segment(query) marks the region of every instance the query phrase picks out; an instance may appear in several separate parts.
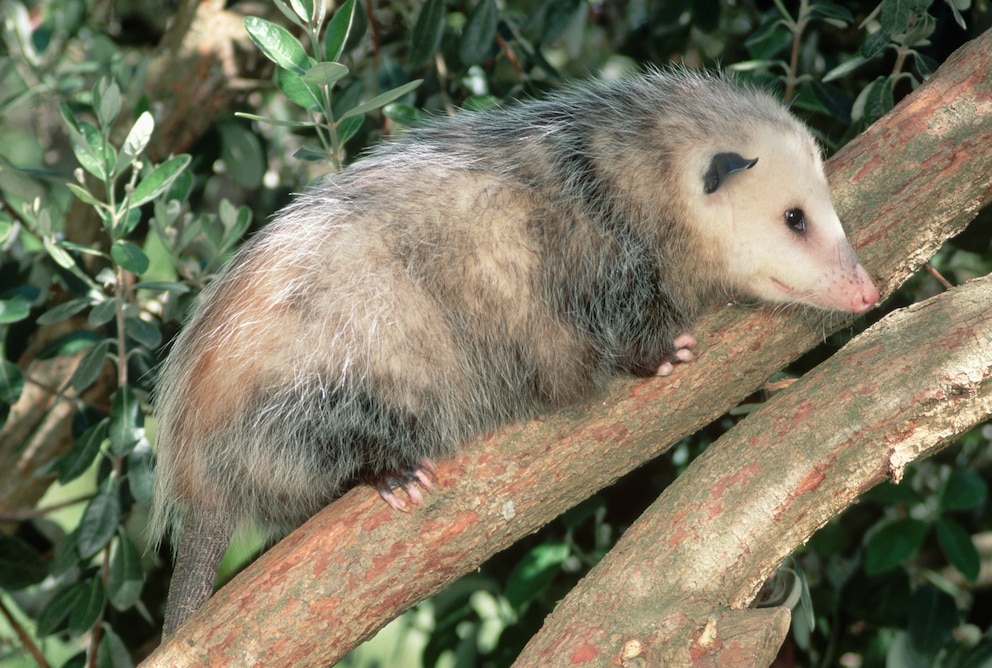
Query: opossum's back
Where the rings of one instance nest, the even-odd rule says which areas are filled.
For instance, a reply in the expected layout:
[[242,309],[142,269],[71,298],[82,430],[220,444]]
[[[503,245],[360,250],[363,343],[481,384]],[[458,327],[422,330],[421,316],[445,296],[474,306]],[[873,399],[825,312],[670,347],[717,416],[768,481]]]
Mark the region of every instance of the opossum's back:
[[[315,484],[331,495],[357,471],[395,468],[421,456],[437,456],[470,434],[568,399],[565,395],[590,385],[581,361],[585,344],[542,304],[541,263],[527,230],[537,218],[547,223],[548,213],[529,195],[490,175],[463,172],[402,174],[363,171],[355,181],[333,185],[300,199],[243,251],[230,270],[207,295],[166,365],[160,394],[163,431],[158,453],[176,487],[164,494],[222,505],[230,501],[209,498],[218,488],[277,494]],[[247,503],[261,509],[261,498]]]

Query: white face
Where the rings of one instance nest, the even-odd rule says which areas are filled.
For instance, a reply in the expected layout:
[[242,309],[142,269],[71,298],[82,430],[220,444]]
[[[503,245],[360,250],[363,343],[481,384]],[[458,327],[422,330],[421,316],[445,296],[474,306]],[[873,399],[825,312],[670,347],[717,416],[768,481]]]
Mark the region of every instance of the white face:
[[740,290],[764,300],[779,303],[801,303],[828,309],[860,313],[870,309],[878,299],[878,292],[847,240],[830,200],[829,189],[817,151],[808,137],[783,131],[779,133],[765,132],[749,143],[741,157],[758,160],[752,167],[729,174],[713,193],[704,194],[701,175],[694,186],[704,214],[701,221],[708,239],[725,252],[732,283]]

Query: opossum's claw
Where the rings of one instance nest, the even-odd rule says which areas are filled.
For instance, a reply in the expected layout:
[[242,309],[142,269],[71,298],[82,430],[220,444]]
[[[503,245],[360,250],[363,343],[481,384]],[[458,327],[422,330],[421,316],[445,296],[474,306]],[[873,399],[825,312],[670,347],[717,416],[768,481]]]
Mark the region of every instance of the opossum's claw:
[[691,334],[683,334],[674,339],[673,344],[675,349],[669,359],[660,364],[657,370],[657,375],[662,376],[670,375],[674,370],[676,364],[692,362],[695,358],[694,354],[691,349],[697,345],[697,341]]
[[389,506],[398,511],[404,512],[408,511],[408,502],[396,494],[396,490],[403,489],[410,503],[416,506],[422,505],[424,500],[421,490],[432,491],[438,477],[436,466],[430,459],[423,458],[416,468],[406,468],[377,477],[376,487],[381,497]]

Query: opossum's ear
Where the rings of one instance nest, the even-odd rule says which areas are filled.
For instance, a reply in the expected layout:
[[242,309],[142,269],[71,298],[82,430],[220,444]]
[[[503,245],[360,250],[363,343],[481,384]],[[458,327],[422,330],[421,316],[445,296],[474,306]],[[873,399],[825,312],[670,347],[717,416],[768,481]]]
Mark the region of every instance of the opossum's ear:
[[716,191],[727,177],[732,173],[753,167],[757,162],[759,158],[747,159],[736,153],[719,153],[713,156],[709,168],[704,177],[704,192],[709,195]]

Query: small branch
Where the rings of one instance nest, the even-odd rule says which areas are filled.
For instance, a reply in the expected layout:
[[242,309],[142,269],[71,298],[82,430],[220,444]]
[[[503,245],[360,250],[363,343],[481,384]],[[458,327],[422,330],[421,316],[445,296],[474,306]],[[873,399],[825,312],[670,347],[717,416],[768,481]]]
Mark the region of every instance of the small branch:
[[32,656],[40,668],[48,668],[49,664],[45,658],[43,653],[34,642],[31,636],[11,613],[0,597],[0,612],[15,632],[21,644]]

